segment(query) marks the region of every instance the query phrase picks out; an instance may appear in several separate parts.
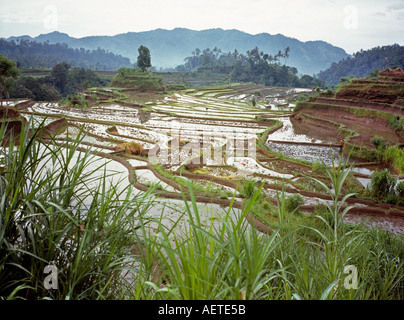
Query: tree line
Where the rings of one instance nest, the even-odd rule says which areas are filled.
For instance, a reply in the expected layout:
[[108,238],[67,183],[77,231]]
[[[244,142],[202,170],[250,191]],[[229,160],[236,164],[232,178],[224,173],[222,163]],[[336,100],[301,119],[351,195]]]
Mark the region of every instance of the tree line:
[[34,41],[24,40],[20,40],[16,43],[15,41],[7,41],[0,38],[0,53],[10,59],[16,62],[19,68],[37,67],[52,68],[57,64],[65,62],[73,67],[82,68],[88,68],[93,70],[112,71],[118,70],[121,67],[131,67],[130,59],[99,48],[96,50],[86,50],[83,48],[77,49],[69,48],[67,44],[63,43],[52,44],[46,43],[39,43]]
[[213,49],[207,48],[203,50],[196,48],[192,53],[192,55],[184,59],[185,63],[177,67],[175,71],[181,71],[185,72],[193,70],[205,71],[208,70],[219,73],[224,73],[229,74],[230,81],[241,82],[252,82],[268,86],[310,87],[317,86],[324,86],[323,82],[308,75],[304,75],[299,78],[297,68],[288,66],[286,64],[291,49],[287,46],[282,53],[281,49],[274,55],[265,53],[257,47],[248,51],[244,54],[240,53],[236,50],[233,52],[224,53],[216,47]]
[[55,65],[47,75],[42,77],[21,76],[15,62],[0,55],[0,74],[1,98],[26,98],[38,101],[56,101],[66,97],[70,98],[78,92],[82,91],[90,87],[104,86],[109,84],[109,81],[103,80],[93,71],[89,69],[79,68],[72,68],[69,64],[65,62]]
[[319,73],[317,77],[327,84],[332,84],[336,85],[340,82],[341,78],[353,76],[356,77],[364,77],[373,73],[374,74],[389,67],[399,67],[404,68],[404,47],[397,44],[386,46],[380,46],[367,50],[361,50],[355,53],[350,57],[344,59],[337,63],[333,63],[328,69]]

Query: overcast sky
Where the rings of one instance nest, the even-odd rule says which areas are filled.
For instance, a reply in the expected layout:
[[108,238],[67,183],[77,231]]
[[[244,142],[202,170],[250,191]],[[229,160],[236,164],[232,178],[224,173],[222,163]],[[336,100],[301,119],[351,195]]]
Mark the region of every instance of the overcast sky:
[[303,41],[314,40],[322,40],[343,48],[349,53],[369,49],[373,47],[397,43],[404,46],[404,0],[290,0],[127,0],[112,0],[107,1],[95,0],[0,0],[0,37],[27,35],[33,36],[54,31],[64,32],[74,37],[81,37],[93,35],[115,35],[120,33],[146,31],[160,28],[169,30],[178,27],[200,30],[213,28],[236,29],[252,34],[262,33],[281,34]]

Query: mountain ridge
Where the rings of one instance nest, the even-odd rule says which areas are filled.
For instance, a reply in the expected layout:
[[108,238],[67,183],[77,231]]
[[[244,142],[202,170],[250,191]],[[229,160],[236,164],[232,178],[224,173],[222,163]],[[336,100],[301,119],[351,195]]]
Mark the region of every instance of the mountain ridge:
[[279,50],[283,51],[286,47],[290,47],[290,55],[287,61],[289,65],[297,68],[300,74],[315,74],[328,68],[333,62],[337,62],[349,56],[343,49],[321,40],[313,40],[304,42],[281,34],[272,35],[265,32],[253,35],[236,29],[225,30],[220,28],[207,29],[198,31],[185,28],[176,28],[169,30],[160,28],[151,31],[131,32],[123,33],[112,36],[100,35],[77,38],[69,36],[68,34],[57,31],[32,37],[25,35],[6,38],[7,41],[16,41],[22,39],[39,42],[58,43],[64,43],[73,48],[83,48],[87,50],[95,50],[99,48],[127,57],[134,63],[138,54],[137,48],[141,45],[145,45],[150,49],[153,67],[172,68],[184,63],[184,59],[192,54],[196,48],[202,49],[218,47],[224,53],[232,52],[236,49],[239,53],[243,53],[256,47],[268,54],[276,54]]

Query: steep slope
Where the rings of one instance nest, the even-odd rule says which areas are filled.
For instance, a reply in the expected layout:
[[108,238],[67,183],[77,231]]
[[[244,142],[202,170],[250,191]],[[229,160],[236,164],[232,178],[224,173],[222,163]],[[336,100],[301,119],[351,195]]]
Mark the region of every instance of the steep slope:
[[[331,138],[336,142],[341,138],[346,138],[346,143],[353,151],[356,157],[372,161],[380,160],[381,156],[386,163],[392,165],[400,172],[404,172],[404,163],[401,155],[404,142],[404,71],[399,68],[380,71],[377,79],[354,79],[339,88],[336,94],[313,97],[304,102],[298,102],[295,112],[291,118],[292,123],[297,127],[312,132],[319,132]],[[376,149],[375,138],[382,139],[388,146],[396,146],[395,154],[385,151]]]

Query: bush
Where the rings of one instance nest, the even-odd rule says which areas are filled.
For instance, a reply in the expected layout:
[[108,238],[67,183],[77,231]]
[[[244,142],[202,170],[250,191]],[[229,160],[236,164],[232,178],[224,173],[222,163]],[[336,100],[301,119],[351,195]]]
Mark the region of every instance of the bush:
[[257,189],[256,190],[255,182],[252,180],[246,180],[243,185],[240,192],[241,195],[246,198],[252,198]]
[[314,162],[312,166],[312,170],[316,172],[325,172],[326,168],[327,167],[323,164],[325,163],[321,163],[317,161],[315,162]]
[[402,130],[403,128],[403,119],[401,117],[397,116],[389,116],[387,119],[387,121],[394,129],[398,130]]
[[286,199],[286,210],[290,213],[296,210],[298,211],[299,206],[303,205],[304,204],[304,200],[302,196],[301,195],[296,193]]
[[393,194],[390,194],[386,197],[385,202],[391,204],[398,204],[399,199],[398,198],[396,194],[395,193],[391,193]]
[[402,181],[398,183],[396,187],[398,195],[400,198],[404,198],[404,181]]
[[68,106],[71,107],[84,108],[88,107],[88,104],[84,96],[79,94],[74,94],[76,95],[70,95],[67,97],[68,101]]
[[373,145],[378,149],[380,146],[383,150],[386,146],[386,143],[384,139],[382,137],[376,136],[372,138],[370,139],[372,140],[370,140]]
[[397,146],[387,146],[383,153],[380,154],[380,157],[385,161],[390,164],[395,168],[400,171],[400,173],[404,171],[404,149],[402,149]]
[[394,194],[395,190],[394,191],[397,179],[393,178],[390,173],[387,169],[382,170],[384,171],[377,171],[373,173],[371,178],[370,189],[371,195],[375,197],[379,200],[381,200],[385,199],[390,195]]

